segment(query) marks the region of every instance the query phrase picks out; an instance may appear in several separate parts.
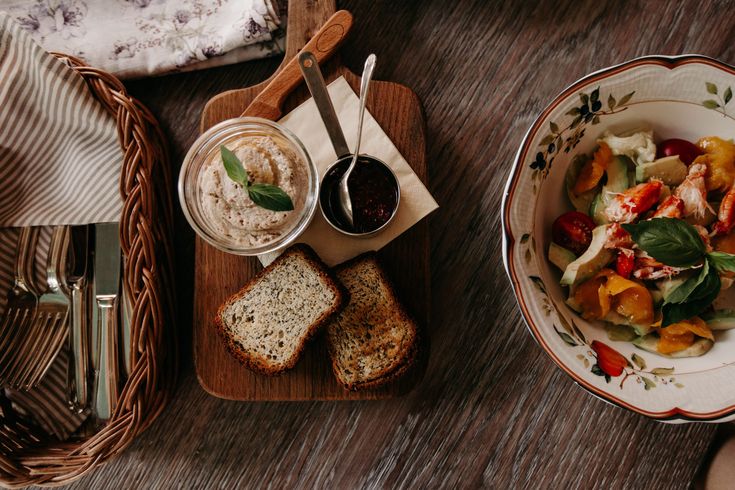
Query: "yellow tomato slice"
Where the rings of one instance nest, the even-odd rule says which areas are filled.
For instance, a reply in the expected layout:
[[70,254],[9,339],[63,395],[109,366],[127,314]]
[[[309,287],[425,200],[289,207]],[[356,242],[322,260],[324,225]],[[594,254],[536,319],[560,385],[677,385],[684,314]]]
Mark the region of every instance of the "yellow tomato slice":
[[585,164],[582,168],[580,172],[574,187],[573,192],[577,195],[584,193],[595,188],[602,178],[613,156],[612,151],[606,143],[601,142],[598,149],[594,154],[593,159]]
[[705,338],[714,341],[714,337],[712,331],[700,317],[693,317],[692,319],[686,320],[672,324],[659,330],[660,339],[657,348],[660,353],[667,354],[683,350],[691,346],[695,340],[695,336]]

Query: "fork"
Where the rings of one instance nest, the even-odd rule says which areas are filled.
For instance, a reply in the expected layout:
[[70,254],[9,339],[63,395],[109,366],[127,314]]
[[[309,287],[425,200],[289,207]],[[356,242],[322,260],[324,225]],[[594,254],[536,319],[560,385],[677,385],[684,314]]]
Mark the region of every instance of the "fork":
[[38,384],[49,368],[64,343],[67,333],[66,324],[69,308],[69,300],[62,286],[65,280],[66,258],[68,250],[69,226],[58,226],[53,229],[47,263],[47,280],[48,288],[39,298],[34,322],[25,344],[18,357],[22,360],[23,364],[9,380],[9,384],[17,389],[29,389]]
[[0,331],[0,384],[2,384],[16,362],[19,347],[23,342],[26,334],[35,314],[38,298],[29,286],[29,280],[31,276],[28,275],[29,264],[34,255],[38,239],[39,229],[26,227],[20,231],[15,262],[14,284],[8,295],[8,300],[5,314]]

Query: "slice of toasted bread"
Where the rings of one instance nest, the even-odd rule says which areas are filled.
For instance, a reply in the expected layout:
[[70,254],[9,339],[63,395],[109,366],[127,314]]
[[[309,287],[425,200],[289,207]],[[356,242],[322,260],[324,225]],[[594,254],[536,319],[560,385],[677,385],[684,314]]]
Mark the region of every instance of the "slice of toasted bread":
[[350,293],[350,301],[342,312],[329,322],[327,329],[328,344],[334,373],[340,383],[349,390],[355,390],[379,387],[404,374],[416,359],[418,348],[418,330],[416,324],[398,301],[393,287],[374,254],[369,252],[336,267],[336,275]]
[[215,321],[219,333],[226,342],[229,351],[248,368],[267,375],[278,375],[294,367],[301,354],[308,339],[346,303],[348,295],[309,246],[299,244],[291,247],[257,275],[242,289],[231,297],[219,308]]

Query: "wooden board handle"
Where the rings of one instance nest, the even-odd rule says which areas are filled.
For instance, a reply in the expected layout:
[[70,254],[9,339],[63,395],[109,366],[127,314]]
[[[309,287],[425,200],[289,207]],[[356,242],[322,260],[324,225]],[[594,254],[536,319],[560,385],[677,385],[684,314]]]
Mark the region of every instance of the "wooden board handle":
[[[261,117],[273,120],[277,119],[281,114],[281,107],[286,97],[302,82],[302,75],[298,63],[298,55],[290,60],[276,75],[259,95],[253,101],[243,113],[242,116]],[[345,39],[353,24],[353,17],[347,10],[340,10],[330,17],[314,36],[304,47],[301,52],[308,51],[312,52],[320,64],[330,58]]]

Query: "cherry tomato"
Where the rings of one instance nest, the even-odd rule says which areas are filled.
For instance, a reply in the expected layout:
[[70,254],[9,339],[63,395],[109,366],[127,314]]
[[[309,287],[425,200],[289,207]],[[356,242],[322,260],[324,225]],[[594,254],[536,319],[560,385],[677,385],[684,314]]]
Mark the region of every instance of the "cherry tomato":
[[695,158],[703,153],[696,145],[688,141],[680,139],[667,139],[659,144],[657,147],[657,153],[656,157],[660,158],[669,156],[678,155],[681,161],[687,165],[690,165]]
[[624,253],[623,251],[619,251],[617,256],[615,265],[617,273],[621,276],[627,279],[631,277],[634,267],[635,263],[635,259],[633,255]]
[[595,225],[591,218],[586,214],[575,211],[571,211],[563,214],[556,219],[552,226],[552,236],[555,243],[573,252],[577,255],[581,255],[589,247],[592,237],[592,231]]

